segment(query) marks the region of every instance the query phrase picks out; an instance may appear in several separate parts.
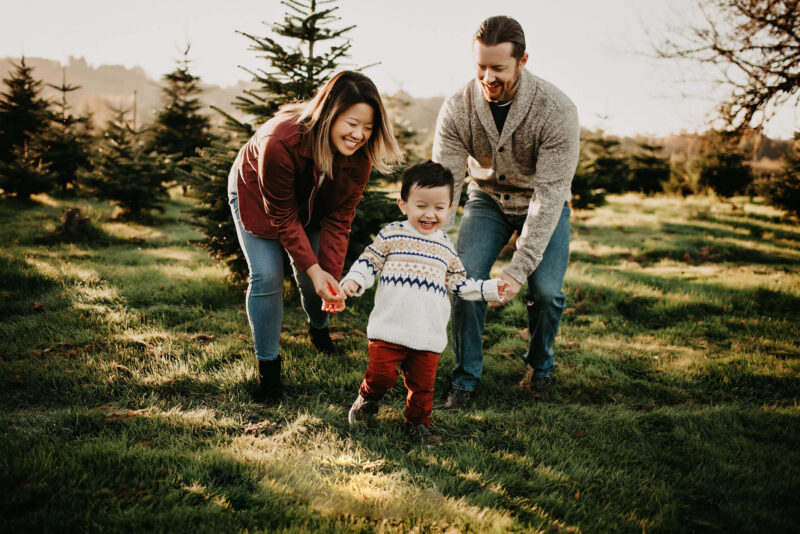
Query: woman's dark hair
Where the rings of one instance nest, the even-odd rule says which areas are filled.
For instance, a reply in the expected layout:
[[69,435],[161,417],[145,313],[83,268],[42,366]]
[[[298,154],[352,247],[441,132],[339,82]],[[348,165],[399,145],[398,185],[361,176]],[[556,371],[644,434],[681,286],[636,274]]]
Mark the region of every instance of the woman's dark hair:
[[449,187],[451,197],[452,197],[454,186],[454,181],[452,173],[441,164],[428,160],[413,165],[407,168],[404,172],[402,176],[401,197],[403,201],[407,201],[410,190],[415,185],[420,188],[431,188],[445,186]]
[[374,110],[373,130],[364,148],[373,166],[380,172],[389,172],[390,165],[401,162],[404,157],[395,140],[393,127],[384,107],[379,93],[375,85],[367,76],[355,71],[343,71],[336,74],[321,87],[313,98],[307,101],[283,106],[278,113],[291,116],[301,125],[301,132],[309,137],[309,142],[315,163],[321,170],[331,173],[334,155],[330,140],[330,133],[333,125],[339,115],[355,104],[366,103]]
[[505,16],[493,16],[483,21],[475,33],[473,40],[478,40],[487,46],[495,46],[505,42],[510,42],[512,45],[512,56],[518,61],[522,58],[526,51],[526,45],[524,32],[521,25],[513,18]]

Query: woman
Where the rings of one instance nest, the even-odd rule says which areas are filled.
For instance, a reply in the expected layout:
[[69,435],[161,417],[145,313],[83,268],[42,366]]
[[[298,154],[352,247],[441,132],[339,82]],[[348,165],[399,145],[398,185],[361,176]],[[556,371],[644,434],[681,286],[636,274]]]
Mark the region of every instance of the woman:
[[369,78],[357,72],[344,71],[331,78],[310,101],[282,106],[275,117],[266,122],[240,150],[229,177],[228,195],[240,245],[247,261],[250,273],[246,299],[246,307],[258,362],[259,389],[256,397],[259,402],[275,402],[281,395],[279,339],[281,327],[283,298],[283,248],[288,253],[301,296],[302,305],[308,317],[310,339],[318,350],[331,354],[333,348],[328,329],[328,313],[322,310],[322,300],[338,305],[344,298],[338,284],[342,271],[352,219],[373,166],[385,172],[389,165],[401,161],[402,157],[377,89]]

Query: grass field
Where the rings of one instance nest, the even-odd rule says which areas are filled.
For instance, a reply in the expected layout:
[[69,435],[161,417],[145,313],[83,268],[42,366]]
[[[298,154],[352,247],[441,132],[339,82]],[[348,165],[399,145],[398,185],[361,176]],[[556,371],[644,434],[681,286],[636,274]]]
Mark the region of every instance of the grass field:
[[[556,391],[550,402],[537,402],[518,387],[527,336],[524,306],[519,298],[488,317],[483,385],[474,409],[460,413],[440,409],[455,359],[448,347],[439,370],[433,426],[444,442],[431,448],[409,442],[401,432],[404,389],[399,382],[384,403],[375,426],[350,429],[345,417],[366,368],[365,326],[372,298],[358,299],[332,323],[342,356],[317,355],[308,341],[296,291],[288,284],[283,346],[286,394],[280,406],[267,408],[250,401],[257,379],[241,289],[226,284],[225,271],[189,242],[199,237],[183,220],[188,201],[175,197],[156,225],[111,222],[107,205],[39,196],[35,205],[0,204],[0,435],[0,530],[9,532],[148,531],[193,532],[267,531],[448,532],[559,531],[572,532],[799,532],[800,520],[800,225],[767,208],[749,202],[621,196],[600,209],[572,215],[572,258],[566,281],[568,306],[556,344]],[[84,242],[64,243],[55,232],[62,208],[78,204],[87,209],[96,229]]]

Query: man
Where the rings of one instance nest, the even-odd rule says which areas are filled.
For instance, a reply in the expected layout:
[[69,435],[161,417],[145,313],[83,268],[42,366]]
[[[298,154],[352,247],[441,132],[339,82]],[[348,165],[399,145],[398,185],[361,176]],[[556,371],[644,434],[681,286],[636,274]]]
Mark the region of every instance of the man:
[[[579,126],[576,107],[557,87],[524,69],[528,60],[523,29],[516,20],[498,15],[484,21],[474,35],[473,54],[476,77],[445,101],[438,117],[432,159],[450,169],[456,180],[454,203],[458,202],[467,166],[471,180],[458,235],[457,250],[470,278],[487,279],[494,261],[513,233],[517,231],[516,251],[500,277],[510,283],[506,299],[513,299],[527,279],[528,288],[525,294],[530,335],[528,351],[523,358],[528,367],[520,386],[533,391],[537,398],[548,399],[552,390],[553,344],[565,305],[562,285],[569,254],[569,206],[571,182],[577,165],[579,148]],[[455,300],[453,307],[453,340],[457,363],[445,407],[467,408],[479,387],[482,370],[482,338],[486,313],[486,303]]]

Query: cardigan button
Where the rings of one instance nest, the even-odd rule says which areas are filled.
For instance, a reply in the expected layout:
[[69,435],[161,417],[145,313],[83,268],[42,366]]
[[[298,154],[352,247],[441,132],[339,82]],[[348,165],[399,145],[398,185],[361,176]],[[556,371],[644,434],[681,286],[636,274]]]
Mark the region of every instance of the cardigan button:
[[506,178],[505,175],[500,175],[499,178],[500,181],[506,180],[504,179]]
[[498,152],[503,152],[504,150],[504,146],[503,148],[502,146],[498,148]]
[[509,200],[510,199],[510,195],[509,194],[505,194],[504,197],[505,200]]

